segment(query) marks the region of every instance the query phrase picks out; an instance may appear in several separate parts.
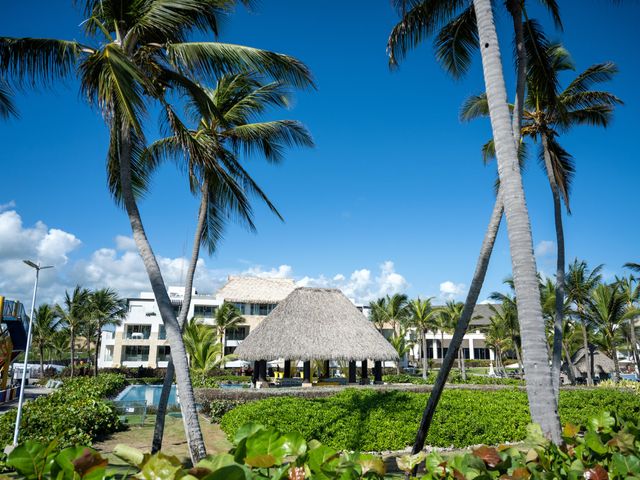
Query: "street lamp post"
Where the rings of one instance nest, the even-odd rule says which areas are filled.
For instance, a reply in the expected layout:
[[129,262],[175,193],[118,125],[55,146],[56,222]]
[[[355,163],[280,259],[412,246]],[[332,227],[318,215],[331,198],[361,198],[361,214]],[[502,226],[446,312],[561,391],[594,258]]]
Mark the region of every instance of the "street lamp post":
[[13,442],[13,447],[17,446],[19,432],[21,420],[24,397],[24,392],[26,380],[26,374],[28,366],[28,358],[31,341],[33,320],[35,309],[36,297],[40,270],[51,268],[54,266],[41,266],[39,262],[37,264],[29,260],[23,260],[25,264],[35,269],[36,273],[32,299],[31,312],[29,319],[29,323],[27,337],[27,341],[25,349],[25,355],[19,397],[17,414]]

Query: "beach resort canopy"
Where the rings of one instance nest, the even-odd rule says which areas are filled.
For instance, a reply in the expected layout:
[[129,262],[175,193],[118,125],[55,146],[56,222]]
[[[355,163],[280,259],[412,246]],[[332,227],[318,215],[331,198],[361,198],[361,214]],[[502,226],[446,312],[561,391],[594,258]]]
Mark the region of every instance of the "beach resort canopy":
[[340,290],[334,289],[308,288],[301,287],[296,289],[285,298],[247,337],[236,349],[234,353],[239,359],[257,362],[276,359],[312,361],[313,360],[340,360],[349,362],[373,360],[378,364],[382,361],[399,359],[396,351],[371,323]]

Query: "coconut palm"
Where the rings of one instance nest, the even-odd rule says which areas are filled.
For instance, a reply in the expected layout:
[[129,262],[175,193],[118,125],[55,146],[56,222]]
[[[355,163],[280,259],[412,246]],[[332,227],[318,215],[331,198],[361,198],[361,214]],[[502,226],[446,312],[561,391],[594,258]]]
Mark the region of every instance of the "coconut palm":
[[511,118],[508,106],[497,35],[493,19],[493,13],[490,0],[474,0],[481,50],[488,104],[497,156],[500,187],[503,197],[512,262],[515,290],[518,301],[519,318],[523,351],[523,360],[529,405],[533,421],[540,424],[543,432],[555,443],[561,442],[560,426],[550,369],[546,368],[549,356],[543,320],[531,229],[519,167],[518,155],[510,122]]
[[48,304],[43,304],[38,307],[35,313],[33,324],[32,342],[34,347],[38,349],[40,360],[41,373],[44,375],[44,362],[45,350],[51,346],[52,342],[60,321],[56,313],[55,309]]
[[65,327],[59,322],[58,326],[63,328],[60,328],[53,333],[49,346],[50,364],[54,357],[59,360],[64,359],[69,350],[69,338],[70,336],[69,329]]
[[[440,311],[438,326],[441,333],[441,354],[443,351],[444,341],[443,334],[446,333],[453,334],[461,318],[464,307],[464,303],[449,300]],[[466,380],[466,374],[464,354],[463,349],[458,347],[458,363],[460,372],[463,380]],[[449,349],[454,348],[450,343]],[[444,358],[443,354],[440,358]]]
[[503,361],[504,355],[513,345],[510,334],[510,327],[508,318],[503,313],[503,311],[496,309],[491,306],[494,313],[489,319],[489,324],[484,328],[485,332],[485,341],[487,346],[493,350],[495,354],[496,370],[504,375],[506,372]]
[[428,371],[427,350],[427,342],[426,335],[428,331],[435,331],[435,324],[438,313],[438,309],[434,308],[431,302],[432,298],[428,298],[424,300],[418,298],[408,302],[409,319],[408,323],[418,331],[420,336],[422,357],[422,378],[426,380]]
[[116,291],[110,288],[103,288],[90,293],[90,314],[91,322],[95,328],[95,347],[94,370],[95,375],[98,376],[98,362],[100,349],[101,335],[104,328],[108,326],[118,326],[126,318],[127,312],[127,307],[126,300],[119,297]]
[[83,97],[102,112],[110,132],[109,150],[107,155],[109,187],[119,204],[124,206],[130,221],[134,239],[144,263],[169,341],[181,397],[181,406],[190,455],[194,463],[204,457],[206,452],[197,414],[180,328],[165,286],[159,266],[146,234],[136,201],[147,185],[149,165],[142,162],[142,153],[145,142],[144,118],[151,107],[160,107],[165,113],[175,134],[182,132],[169,99],[187,96],[207,109],[208,98],[193,80],[205,82],[218,74],[243,68],[297,86],[311,85],[309,70],[302,63],[288,56],[237,45],[225,44],[213,41],[186,42],[189,33],[195,30],[216,33],[218,16],[233,6],[234,1],[214,0],[145,0],[141,1],[85,0],[84,36],[96,42],[92,45],[54,39],[0,37],[0,73],[19,84],[49,84],[61,78],[79,78]]
[[224,366],[224,362],[231,360],[234,356],[224,356],[223,343],[216,339],[217,333],[215,327],[210,325],[204,324],[202,320],[195,317],[185,324],[183,336],[186,350],[188,355],[190,368],[195,371],[202,372],[206,372]]
[[381,297],[376,300],[370,301],[369,306],[369,319],[374,325],[379,332],[382,333],[384,328],[386,316],[384,310],[385,310],[386,300],[384,297]]
[[[629,276],[620,278],[616,277],[616,283],[621,294],[624,298],[627,310],[632,311],[636,306],[640,300],[640,283],[636,277],[629,275]],[[629,347],[629,351],[633,358],[635,366],[635,371],[640,371],[640,355],[638,351],[638,347],[636,333],[636,317],[630,317],[624,333],[627,337]]]
[[215,329],[217,333],[219,343],[222,345],[222,357],[224,354],[226,331],[232,330],[242,324],[245,320],[237,306],[229,302],[225,302],[215,311]]
[[[394,3],[402,7],[402,19],[390,34],[388,45],[390,62],[394,64],[421,41],[441,29],[437,36],[436,48],[438,57],[448,71],[457,77],[468,69],[472,52],[477,45],[486,46],[487,42],[480,41],[477,5],[469,0],[459,1],[395,0]],[[501,187],[495,202],[461,318],[450,344],[451,353],[444,360],[425,409],[412,451],[416,454],[423,448],[431,421],[454,360],[453,352],[460,347],[480,293],[504,210]],[[505,3],[513,21],[517,60],[515,113],[512,117],[511,134],[515,145],[519,145],[527,66],[526,37],[532,47],[529,51],[536,50],[536,37],[540,30],[535,21],[522,20],[525,2],[510,0]],[[549,424],[555,440],[560,441],[558,414],[545,412],[541,402],[534,410],[534,416],[545,415],[544,428]],[[541,75],[550,75],[544,53],[538,49],[532,68],[537,68]],[[543,0],[555,20],[557,26],[561,26],[558,6],[554,0]],[[534,269],[530,267],[524,277],[532,277]],[[543,340],[538,331],[537,338],[532,339],[534,344]],[[541,357],[541,352],[536,352],[536,358]],[[525,202],[519,202],[522,211]],[[531,253],[529,263],[533,261]],[[532,319],[530,325],[536,325]]]
[[386,295],[383,302],[381,304],[382,309],[381,309],[380,314],[383,320],[383,324],[390,324],[395,334],[399,333],[400,329],[404,326],[408,318],[409,313],[408,308],[408,297],[404,294],[395,294],[390,296]]
[[[547,78],[536,74],[536,69],[532,70],[527,78],[527,94],[524,106],[524,118],[521,135],[540,143],[540,159],[550,185],[553,200],[557,250],[555,310],[552,364],[554,387],[557,392],[559,382],[562,352],[562,327],[564,319],[565,297],[565,247],[562,214],[562,202],[570,214],[570,203],[569,198],[572,180],[575,170],[573,158],[558,142],[559,135],[578,125],[591,125],[607,127],[611,120],[615,106],[623,102],[611,93],[591,89],[594,85],[610,80],[617,72],[616,65],[610,62],[592,65],[580,74],[562,91],[555,93],[555,80],[560,72],[576,69],[567,51],[560,44],[549,44],[543,39],[540,46],[546,50],[553,73],[551,86]],[[467,120],[489,115],[486,95],[482,94],[468,98],[462,109],[461,118]],[[485,146],[485,158],[494,156],[493,144],[489,141]]]
[[396,363],[396,373],[399,374],[401,373],[400,363],[405,356],[412,350],[414,343],[407,339],[407,331],[404,326],[400,326],[398,331],[391,337],[389,341],[398,354],[399,359]]
[[[587,316],[585,314],[592,291],[601,281],[601,275],[602,265],[598,265],[594,269],[590,270],[586,262],[575,259],[569,266],[565,280],[566,284],[567,297],[574,307],[576,313],[576,317],[581,325],[584,352],[589,352],[589,325]],[[587,385],[593,385],[593,379],[591,373],[593,369],[592,360],[590,355],[585,355],[586,360],[587,380]]]
[[640,310],[633,308],[629,309],[624,294],[620,292],[618,283],[611,284],[598,284],[591,292],[585,315],[594,326],[599,344],[612,359],[614,363],[614,381],[618,382],[620,378],[620,368],[617,354],[618,350],[617,346],[624,337],[623,328],[627,320],[636,317],[640,314]]
[[70,364],[70,374],[73,378],[75,370],[75,349],[76,337],[83,329],[89,320],[90,310],[90,291],[77,285],[71,294],[66,290],[65,297],[62,305],[55,305],[54,310],[56,315],[60,320],[60,324],[67,328],[69,332]]

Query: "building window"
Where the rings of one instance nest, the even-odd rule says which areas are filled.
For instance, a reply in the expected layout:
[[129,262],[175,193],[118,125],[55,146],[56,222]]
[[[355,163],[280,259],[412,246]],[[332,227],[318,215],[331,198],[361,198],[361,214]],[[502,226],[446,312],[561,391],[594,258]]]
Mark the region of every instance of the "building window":
[[213,318],[217,307],[213,305],[194,305],[194,317],[201,318]]
[[249,326],[239,326],[232,329],[228,329],[226,332],[226,340],[235,341],[239,341],[244,340],[247,336],[249,332]]
[[126,336],[127,339],[149,339],[151,331],[151,325],[127,325]]
[[164,325],[160,325],[159,327],[158,338],[160,340],[165,340],[166,338],[166,330]]
[[182,304],[183,303],[178,303],[180,304],[172,304],[173,309],[174,313],[174,314],[177,318],[179,316]]
[[226,346],[224,352],[225,356],[233,354],[236,348],[235,346]]
[[385,339],[389,340],[393,337],[395,332],[394,331],[393,329],[389,329],[383,328],[381,332]]
[[144,362],[148,361],[149,353],[149,346],[124,346],[124,352],[123,361],[136,362]]
[[109,362],[113,360],[113,355],[114,347],[112,346],[106,346],[105,349],[105,351],[103,359],[104,361]]
[[273,304],[251,304],[250,307],[250,314],[253,315],[267,316],[275,307],[277,305]]
[[157,351],[157,361],[160,362],[168,362],[170,359],[170,346],[158,346]]
[[490,359],[489,349],[487,348],[474,348],[474,355],[475,359],[481,359],[485,360]]
[[244,303],[233,303],[233,305],[237,308],[241,315],[247,314],[247,312],[245,310],[245,305],[248,305]]

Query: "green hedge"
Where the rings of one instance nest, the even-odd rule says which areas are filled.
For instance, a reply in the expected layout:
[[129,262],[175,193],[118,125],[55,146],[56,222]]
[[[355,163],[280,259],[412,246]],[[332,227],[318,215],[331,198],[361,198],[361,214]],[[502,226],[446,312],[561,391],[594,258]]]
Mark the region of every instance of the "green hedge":
[[[307,438],[314,438],[333,448],[351,450],[376,451],[403,449],[413,442],[419,421],[429,394],[394,391],[378,392],[350,389],[332,397],[311,399],[291,398],[272,398],[240,405],[224,415],[220,426],[231,439],[245,422],[256,422],[282,430],[298,432]],[[524,439],[530,419],[526,393],[516,389],[487,392],[467,390],[444,391],[426,442],[434,446],[460,448],[481,443],[494,444]],[[592,417],[606,410],[636,419],[640,414],[640,397],[624,392],[602,389],[562,391],[560,398],[561,421],[582,424]]]
[[191,371],[191,377],[193,388],[217,388],[224,383],[247,383],[251,381],[251,376],[241,376],[228,374],[222,375],[210,375],[206,373]]
[[[471,374],[467,374],[467,379],[463,380],[459,372],[450,372],[447,382],[457,384],[499,385],[524,385],[523,381],[518,379],[508,378],[491,377]],[[420,376],[405,374],[392,374],[383,376],[384,383],[409,383],[418,385],[429,384],[434,384],[438,373],[432,372],[428,374],[426,381]]]
[[[114,408],[105,398],[115,396],[126,384],[124,376],[115,374],[102,374],[97,377],[80,377],[66,380],[61,388],[49,395],[40,397],[33,401],[26,402],[24,406],[20,435],[20,441],[31,440],[49,442],[57,438],[59,448],[81,444],[88,445],[99,436],[122,429],[122,425]],[[11,410],[0,416],[0,445],[6,445],[12,442],[17,410]]]

